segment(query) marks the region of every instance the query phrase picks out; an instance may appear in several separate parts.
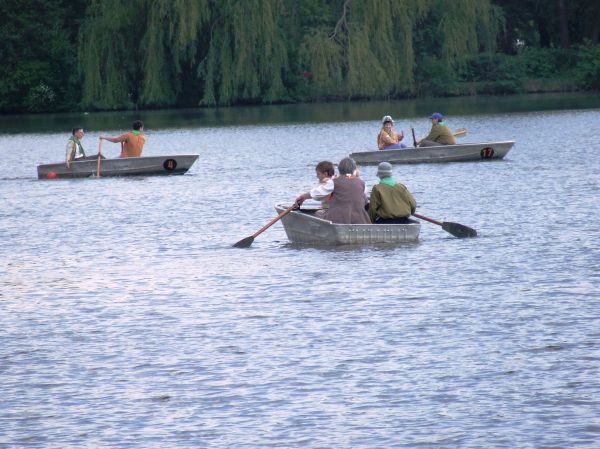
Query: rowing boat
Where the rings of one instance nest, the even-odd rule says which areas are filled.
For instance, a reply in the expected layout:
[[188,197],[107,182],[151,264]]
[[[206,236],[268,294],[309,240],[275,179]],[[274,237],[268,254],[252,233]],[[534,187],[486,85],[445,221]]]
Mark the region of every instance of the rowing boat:
[[198,155],[167,155],[163,156],[153,156],[107,159],[102,158],[99,164],[97,157],[86,157],[85,159],[72,161],[67,169],[65,162],[37,165],[38,179],[73,178],[80,178],[97,176],[99,168],[101,177],[126,176],[173,175],[186,173],[198,158]]
[[358,163],[365,164],[377,164],[381,162],[388,162],[398,164],[423,163],[434,163],[468,161],[481,161],[504,158],[516,142],[512,141],[500,141],[498,142],[468,143],[464,144],[446,145],[390,150],[362,151],[351,153],[350,157]]
[[[327,246],[377,244],[384,243],[391,244],[413,242],[418,240],[421,224],[416,221],[406,224],[337,224],[315,216],[316,208],[307,208],[303,207],[299,210],[294,210],[282,217],[281,220],[288,239],[292,242]],[[274,207],[278,213],[285,211],[288,206],[278,205]]]

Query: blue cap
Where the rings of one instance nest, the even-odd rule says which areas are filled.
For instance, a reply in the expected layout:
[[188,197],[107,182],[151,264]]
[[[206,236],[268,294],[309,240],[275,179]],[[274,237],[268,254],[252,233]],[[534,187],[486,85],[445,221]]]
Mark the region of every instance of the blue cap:
[[430,119],[432,119],[443,120],[443,116],[442,114],[438,112],[434,112],[430,117]]

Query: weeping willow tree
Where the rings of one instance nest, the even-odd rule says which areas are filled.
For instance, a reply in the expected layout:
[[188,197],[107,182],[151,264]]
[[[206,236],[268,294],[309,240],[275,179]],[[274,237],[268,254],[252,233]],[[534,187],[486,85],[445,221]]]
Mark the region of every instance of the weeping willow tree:
[[459,70],[468,56],[474,53],[493,50],[501,20],[500,10],[486,0],[294,0],[91,0],[80,34],[79,65],[82,76],[82,104],[86,107],[117,108],[178,105],[183,101],[212,106],[246,103],[268,103],[288,101],[295,96],[303,100],[319,98],[379,98],[409,96],[418,91],[422,77]]
[[340,3],[339,17],[333,28],[322,27],[310,31],[302,43],[300,55],[301,60],[311,73],[316,87],[322,95],[343,95],[349,97],[385,97],[410,93],[413,87],[414,56],[413,43],[413,31],[415,24],[427,11],[427,1],[417,0],[372,0],[356,1],[346,0]]
[[300,51],[300,64],[304,69],[305,77],[309,79],[312,85],[313,96],[338,96],[343,95],[345,74],[343,61],[344,61],[343,47],[333,39],[331,39],[326,28],[316,28],[311,30],[309,35],[304,39]]
[[441,58],[450,66],[456,68],[462,67],[468,56],[483,51],[494,51],[496,46],[496,38],[503,24],[503,16],[499,7],[492,5],[490,1],[470,0],[455,0],[451,8],[444,9],[444,5],[448,5],[446,1],[438,0],[432,2],[432,11],[439,22],[438,28],[441,39]]
[[415,90],[418,95],[447,95],[457,93],[459,88],[457,82],[468,60],[478,53],[495,51],[496,37],[503,25],[502,11],[488,0],[455,0],[452,4],[452,8],[448,8],[448,3],[441,0],[430,0],[428,12],[417,27],[415,42],[415,60],[418,66],[416,71]]
[[353,19],[350,23],[349,53],[348,62],[348,96],[384,96],[404,94],[412,91],[414,66],[413,33],[414,24],[426,11],[423,0],[370,0],[355,3]]
[[142,40],[143,68],[143,79],[140,100],[143,105],[171,105],[176,103],[182,88],[180,77],[184,67],[189,67],[195,63],[196,54],[201,43],[201,34],[211,17],[208,0],[153,0],[150,4],[146,32]]
[[115,108],[130,107],[135,103],[144,106],[160,106],[176,104],[181,90],[180,75],[183,67],[192,65],[201,42],[199,37],[210,18],[209,0],[92,0],[80,37],[79,59],[82,76],[82,105],[103,108]]
[[[310,72],[316,89],[322,95],[335,95],[343,92],[347,97],[385,97],[411,94],[415,89],[414,75],[419,56],[415,53],[421,49],[438,57],[448,69],[454,70],[463,63],[468,55],[483,49],[491,50],[500,26],[501,14],[499,9],[491,5],[490,0],[457,0],[451,3],[439,0],[340,0],[338,10],[339,18],[333,27],[322,26],[308,31],[301,45],[300,59]],[[427,28],[435,38],[429,48],[419,48],[414,34],[426,25]]]
[[203,92],[201,104],[208,105],[227,105],[236,102],[258,102],[269,103],[282,100],[287,94],[284,84],[284,74],[288,62],[285,33],[279,18],[284,15],[285,9],[282,0],[222,0],[213,7],[214,17],[210,32],[208,53],[198,66],[198,73],[203,82]]
[[133,87],[137,76],[138,44],[143,23],[135,19],[143,15],[144,0],[92,0],[85,20],[80,31],[78,54],[79,70],[82,76],[82,106],[87,107],[94,107],[102,109],[111,109],[128,108],[132,106],[132,98],[135,94]]

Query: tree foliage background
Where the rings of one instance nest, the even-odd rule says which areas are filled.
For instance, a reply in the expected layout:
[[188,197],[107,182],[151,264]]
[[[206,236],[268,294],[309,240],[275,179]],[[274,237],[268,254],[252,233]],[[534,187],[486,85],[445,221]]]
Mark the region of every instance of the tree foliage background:
[[593,0],[188,0],[0,0],[0,112],[205,106],[355,99],[405,98],[419,96],[600,88],[600,20],[600,2]]

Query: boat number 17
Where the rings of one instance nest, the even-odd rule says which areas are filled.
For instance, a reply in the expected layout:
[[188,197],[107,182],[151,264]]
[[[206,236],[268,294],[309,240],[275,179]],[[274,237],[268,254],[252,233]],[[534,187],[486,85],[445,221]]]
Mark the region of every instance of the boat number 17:
[[494,158],[493,157],[494,153],[494,149],[491,147],[484,147],[480,152],[481,158],[486,159]]

